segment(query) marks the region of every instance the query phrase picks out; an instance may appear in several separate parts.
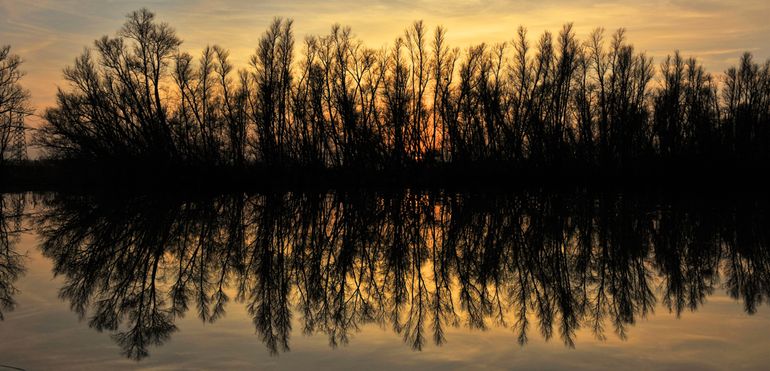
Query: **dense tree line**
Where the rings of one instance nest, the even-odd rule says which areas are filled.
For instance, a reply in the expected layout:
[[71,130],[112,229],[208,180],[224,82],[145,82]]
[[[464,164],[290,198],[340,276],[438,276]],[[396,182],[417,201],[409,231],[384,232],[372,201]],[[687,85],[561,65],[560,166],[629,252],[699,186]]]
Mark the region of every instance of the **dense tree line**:
[[118,197],[48,195],[32,220],[41,238],[42,254],[52,260],[55,274],[62,277],[61,297],[93,328],[111,333],[128,357],[143,358],[151,346],[161,344],[175,332],[177,319],[192,312],[205,322],[216,322],[234,305],[246,307],[257,334],[272,353],[289,350],[292,330],[328,336],[330,346],[346,344],[363,325],[375,323],[392,330],[414,349],[447,341],[446,329],[459,326],[478,329],[500,326],[511,328],[521,345],[534,335],[574,345],[577,330],[586,329],[600,339],[611,333],[625,339],[635,322],[658,309],[678,314],[699,308],[716,290],[724,290],[751,314],[770,299],[770,266],[767,199],[745,198],[728,202],[604,195],[531,193],[514,195],[472,195],[417,192],[370,194],[340,192],[331,194],[305,193],[237,194],[190,200],[168,196]]
[[228,51],[219,46],[206,47],[197,58],[180,50],[181,41],[169,25],[157,22],[147,9],[133,12],[115,37],[104,36],[64,71],[70,86],[59,91],[57,105],[46,112],[47,123],[36,137],[52,157],[112,161],[199,164],[218,166],[260,165],[274,167],[395,169],[440,166],[467,168],[478,166],[518,168],[627,168],[635,165],[692,161],[705,165],[727,161],[766,165],[770,155],[770,63],[759,64],[747,53],[719,79],[706,72],[697,60],[674,53],[657,66],[654,61],[628,43],[622,28],[608,37],[601,28],[579,41],[570,23],[557,34],[546,32],[533,44],[522,27],[511,42],[491,45],[484,43],[461,50],[448,46],[444,27],[429,31],[422,22],[415,22],[386,50],[369,49],[346,28],[335,24],[326,36],[310,36],[297,44],[290,20],[277,18],[262,35],[248,67],[238,70],[230,61]]

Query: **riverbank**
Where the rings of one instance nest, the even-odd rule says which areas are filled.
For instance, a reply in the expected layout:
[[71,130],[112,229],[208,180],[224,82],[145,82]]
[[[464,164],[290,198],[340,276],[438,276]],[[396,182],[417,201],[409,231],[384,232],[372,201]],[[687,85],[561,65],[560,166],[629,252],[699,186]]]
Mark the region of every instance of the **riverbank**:
[[557,191],[567,191],[579,189],[637,191],[646,192],[764,192],[770,184],[764,176],[769,170],[765,167],[730,166],[725,164],[717,166],[698,166],[690,164],[661,164],[609,170],[569,168],[549,169],[514,168],[491,165],[471,165],[462,167],[430,166],[389,170],[339,169],[248,166],[241,167],[165,166],[157,164],[137,165],[121,165],[48,160],[27,162],[0,168],[0,192],[120,189],[131,191],[187,190],[192,192],[201,191],[319,190],[338,189],[421,189],[503,191],[522,189],[549,189]]

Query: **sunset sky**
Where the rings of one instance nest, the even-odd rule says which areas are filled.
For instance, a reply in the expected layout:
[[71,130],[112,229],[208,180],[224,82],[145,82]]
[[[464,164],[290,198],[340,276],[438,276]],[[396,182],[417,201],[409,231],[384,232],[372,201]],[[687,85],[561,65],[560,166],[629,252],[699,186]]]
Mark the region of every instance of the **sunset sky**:
[[640,50],[645,51],[659,63],[666,54],[678,49],[685,54],[699,57],[711,73],[720,73],[736,60],[743,51],[752,51],[758,59],[765,60],[770,54],[770,3],[766,0],[732,0],[724,1],[702,0],[627,0],[612,2],[577,0],[475,0],[467,1],[445,0],[397,0],[393,1],[355,0],[326,1],[184,0],[0,0],[0,44],[7,44],[26,61],[24,84],[31,92],[33,103],[39,113],[54,102],[56,87],[62,84],[61,71],[95,39],[106,34],[113,35],[121,26],[128,12],[145,7],[155,12],[160,20],[170,23],[184,41],[183,48],[196,55],[205,44],[218,44],[231,50],[233,61],[242,68],[257,45],[258,38],[274,16],[294,18],[296,40],[302,40],[305,35],[327,33],[333,22],[351,26],[356,36],[375,48],[382,47],[401,34],[412,21],[423,19],[431,30],[440,23],[448,28],[450,44],[461,47],[484,41],[496,43],[511,40],[518,25],[527,26],[533,42],[543,30],[558,31],[565,22],[574,22],[578,36],[584,37],[593,28],[601,26],[610,31],[619,27],[627,27],[629,40]]

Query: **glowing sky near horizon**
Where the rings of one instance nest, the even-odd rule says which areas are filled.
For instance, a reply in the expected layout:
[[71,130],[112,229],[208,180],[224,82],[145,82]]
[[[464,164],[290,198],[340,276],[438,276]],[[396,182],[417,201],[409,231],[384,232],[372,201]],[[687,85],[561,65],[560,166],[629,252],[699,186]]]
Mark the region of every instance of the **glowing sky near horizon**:
[[0,45],[8,44],[25,60],[23,84],[32,92],[32,103],[39,113],[54,103],[56,88],[63,85],[60,71],[101,35],[114,35],[130,11],[145,7],[155,12],[159,20],[170,23],[184,41],[182,48],[194,54],[207,44],[218,44],[231,50],[233,61],[242,68],[257,45],[257,40],[274,16],[293,17],[297,41],[310,34],[326,34],[333,23],[351,26],[355,34],[370,47],[379,48],[391,43],[414,20],[423,19],[430,29],[440,24],[448,28],[448,41],[455,46],[462,47],[481,42],[501,42],[510,40],[519,25],[527,26],[532,42],[545,30],[558,31],[564,23],[573,22],[578,35],[583,37],[596,27],[603,27],[610,31],[619,27],[626,27],[630,42],[659,62],[668,54],[678,49],[688,56],[697,56],[711,73],[719,73],[735,62],[743,51],[752,51],[760,61],[770,57],[770,3],[766,0],[623,0],[619,1],[557,0],[530,1],[520,0],[376,0],[300,1],[211,0],[0,0]]

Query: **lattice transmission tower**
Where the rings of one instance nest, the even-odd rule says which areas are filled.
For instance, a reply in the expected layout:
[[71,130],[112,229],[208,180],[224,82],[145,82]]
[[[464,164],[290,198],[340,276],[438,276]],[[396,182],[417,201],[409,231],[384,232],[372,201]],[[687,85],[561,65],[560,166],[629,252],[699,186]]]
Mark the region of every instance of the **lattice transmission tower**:
[[12,111],[9,115],[8,122],[10,126],[10,142],[8,154],[10,160],[20,162],[26,160],[28,155],[27,150],[26,136],[24,122],[24,115],[19,113],[15,115]]

